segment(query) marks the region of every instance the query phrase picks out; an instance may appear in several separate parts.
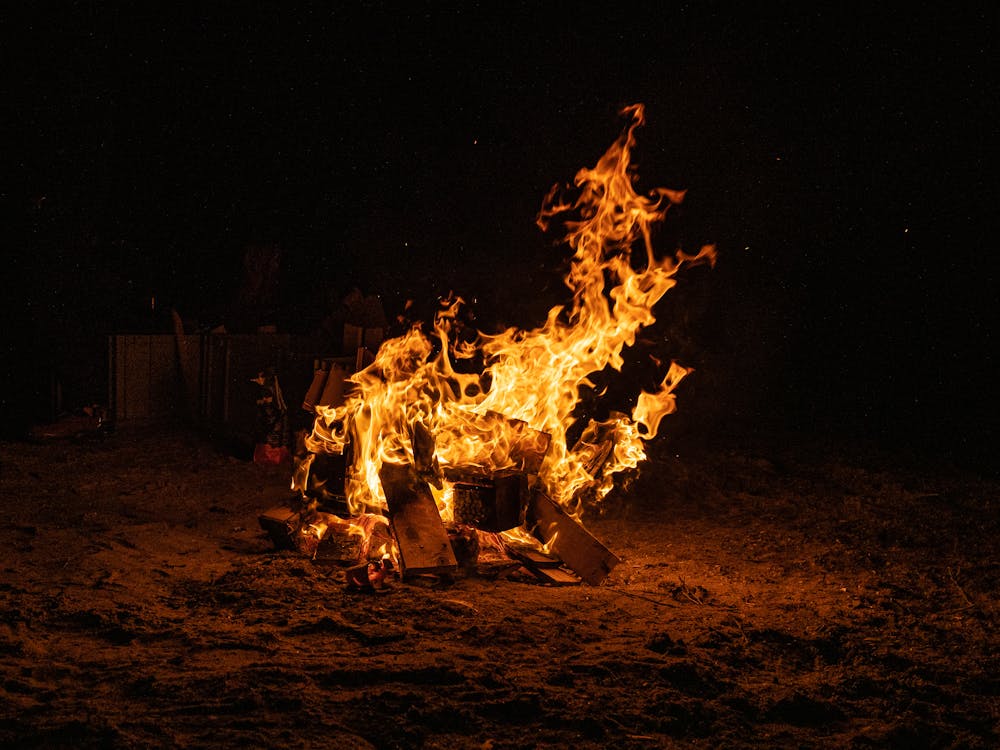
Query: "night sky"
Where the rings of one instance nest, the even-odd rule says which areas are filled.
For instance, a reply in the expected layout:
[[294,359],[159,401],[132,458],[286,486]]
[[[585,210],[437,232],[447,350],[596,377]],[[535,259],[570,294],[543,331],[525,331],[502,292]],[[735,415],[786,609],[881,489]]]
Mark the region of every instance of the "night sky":
[[351,286],[381,295],[389,313],[406,298],[431,298],[452,289],[481,300],[483,320],[513,319],[564,299],[558,280],[564,254],[533,225],[543,194],[598,158],[621,131],[620,107],[642,101],[648,112],[636,154],[641,186],[688,188],[687,199],[661,232],[668,249],[715,242],[720,254],[716,270],[690,274],[688,291],[663,311],[672,315],[689,299],[694,358],[726,373],[723,393],[758,392],[760,399],[732,400],[743,419],[756,410],[787,416],[789,423],[985,456],[996,429],[995,250],[985,217],[997,197],[986,158],[993,135],[995,9],[901,11],[884,4],[844,11],[801,10],[795,3],[733,14],[715,3],[620,5],[583,11],[568,4],[456,4],[445,9],[416,3],[274,5],[202,11],[113,9],[99,3],[75,3],[6,27],[15,76],[3,103],[16,135],[6,138],[4,201],[15,216],[7,270],[6,407],[21,403],[39,371],[64,368],[77,350],[113,332],[162,330],[170,306],[205,327],[222,322],[241,281],[243,255],[249,245],[278,245],[282,251],[277,321],[284,330],[307,333]]

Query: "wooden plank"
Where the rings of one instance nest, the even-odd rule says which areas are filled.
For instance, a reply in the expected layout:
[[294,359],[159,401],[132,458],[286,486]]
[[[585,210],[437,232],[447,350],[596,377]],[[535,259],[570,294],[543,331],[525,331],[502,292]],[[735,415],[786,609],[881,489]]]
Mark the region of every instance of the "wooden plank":
[[522,566],[543,582],[558,586],[571,585],[579,585],[582,581],[581,577],[563,567],[563,560],[522,543],[513,543],[504,541],[504,548],[510,557],[520,562]]
[[558,568],[563,564],[561,560],[556,557],[544,553],[538,550],[527,547],[514,546],[509,544],[505,546],[509,554],[527,567],[532,569],[545,568]]
[[535,568],[525,565],[526,568],[540,580],[546,583],[557,586],[580,585],[583,579],[574,573],[559,567],[551,567]]
[[149,336],[139,335],[126,335],[121,340],[124,345],[124,356],[121,361],[124,366],[124,394],[121,413],[125,421],[148,419],[150,415],[150,357]]
[[179,366],[176,340],[173,336],[163,335],[149,335],[148,340],[149,361],[148,380],[149,403],[147,416],[151,419],[161,422],[174,415],[175,406],[178,400],[179,384]]
[[313,379],[303,399],[301,408],[309,413],[314,412],[316,405],[322,394],[328,375],[328,371],[319,363],[319,367],[314,367],[314,372]]
[[339,363],[332,362],[322,392],[315,405],[335,408],[343,405],[348,389],[347,379],[350,375],[349,370]]
[[599,585],[621,561],[592,535],[578,522],[563,511],[561,507],[541,491],[537,490],[532,493],[527,512],[527,525],[571,569],[590,585]]
[[412,466],[384,463],[380,472],[380,477],[387,501],[389,521],[395,537],[400,559],[401,574],[404,578],[409,574],[448,572],[457,568],[457,562],[439,513],[427,482],[416,479]]

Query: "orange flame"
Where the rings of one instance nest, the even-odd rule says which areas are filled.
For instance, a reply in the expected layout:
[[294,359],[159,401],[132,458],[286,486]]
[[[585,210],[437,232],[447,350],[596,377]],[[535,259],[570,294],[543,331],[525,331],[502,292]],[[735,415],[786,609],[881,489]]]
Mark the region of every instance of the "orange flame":
[[[705,245],[696,255],[676,254],[658,260],[651,244],[651,225],[664,219],[670,205],[683,200],[684,192],[659,188],[646,195],[637,194],[630,162],[636,129],[645,121],[641,104],[624,109],[630,124],[594,167],[578,171],[570,199],[557,184],[544,200],[537,222],[545,230],[559,219],[574,255],[565,282],[573,294],[570,307],[553,307],[543,325],[531,330],[509,329],[497,335],[481,335],[475,345],[486,364],[482,374],[456,372],[452,361],[475,353],[450,341],[461,299],[457,298],[439,312],[430,337],[416,326],[403,336],[384,342],[371,365],[349,379],[356,387],[344,404],[335,408],[320,407],[307,447],[315,453],[352,451],[346,494],[353,513],[377,512],[386,505],[378,474],[383,462],[425,464],[415,434],[432,435],[436,473],[449,467],[477,467],[486,472],[520,468],[527,442],[546,440],[548,445],[537,446],[545,460],[536,470],[541,487],[556,501],[572,508],[582,488],[592,488],[597,499],[611,489],[613,474],[635,466],[645,457],[643,441],[656,436],[662,417],[675,409],[673,390],[688,370],[673,363],[657,394],[642,393],[631,417],[617,413],[604,423],[590,421],[573,447],[566,442],[582,387],[593,387],[591,376],[609,367],[621,371],[624,347],[633,345],[639,329],[654,323],[653,307],[676,282],[674,276],[683,264],[715,261],[714,247]],[[304,489],[309,468],[307,459],[296,471],[292,488]],[[448,521],[448,491],[438,483],[437,500]],[[645,257],[633,259],[633,246],[641,240]]]

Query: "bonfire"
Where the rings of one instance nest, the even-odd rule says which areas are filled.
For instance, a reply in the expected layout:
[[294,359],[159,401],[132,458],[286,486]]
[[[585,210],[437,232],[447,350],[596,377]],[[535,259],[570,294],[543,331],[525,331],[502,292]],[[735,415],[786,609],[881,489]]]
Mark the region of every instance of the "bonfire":
[[[331,394],[324,403],[308,404],[315,412],[314,424],[297,461],[291,485],[299,497],[298,507],[268,513],[268,522],[284,526],[294,545],[315,555],[324,539],[352,537],[367,581],[381,583],[381,570],[394,569],[404,575],[439,574],[475,564],[483,549],[500,549],[549,581],[560,571],[592,584],[602,581],[618,559],[585,531],[581,520],[587,507],[599,505],[621,475],[645,459],[645,443],[658,435],[663,417],[675,410],[675,388],[691,370],[671,361],[656,392],[641,392],[630,414],[612,412],[608,419],[579,421],[581,395],[596,388],[594,376],[607,370],[622,371],[624,348],[634,345],[639,330],[654,323],[654,307],[675,284],[681,266],[715,261],[714,247],[706,245],[693,255],[680,250],[661,256],[653,250],[652,229],[685,194],[662,187],[639,195],[631,159],[636,130],[645,122],[642,104],[623,109],[627,126],[594,167],[580,169],[571,185],[555,185],[544,199],[537,220],[541,230],[560,230],[572,255],[566,279],[568,302],[551,309],[546,319],[533,329],[510,328],[498,334],[459,335],[464,301],[457,295],[442,305],[429,332],[417,324],[403,335],[383,342],[371,362],[352,371],[335,366],[317,373],[316,392]],[[344,473],[335,483],[317,466],[334,457]],[[333,498],[343,501],[341,513],[328,512]],[[463,361],[481,363],[481,367],[457,366]]]

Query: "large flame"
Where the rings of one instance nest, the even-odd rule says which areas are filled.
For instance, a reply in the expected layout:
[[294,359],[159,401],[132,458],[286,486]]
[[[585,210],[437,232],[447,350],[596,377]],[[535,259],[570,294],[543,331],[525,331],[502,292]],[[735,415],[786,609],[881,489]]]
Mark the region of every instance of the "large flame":
[[[523,456],[532,453],[532,441],[550,441],[537,447],[545,462],[534,469],[546,494],[576,512],[582,492],[598,500],[611,489],[615,473],[636,466],[645,456],[643,441],[655,437],[662,417],[675,409],[673,389],[689,370],[672,363],[657,393],[641,393],[632,415],[614,414],[605,423],[590,420],[572,446],[566,442],[583,389],[595,387],[590,377],[608,367],[621,371],[624,347],[633,345],[639,329],[654,323],[653,307],[676,282],[674,276],[683,264],[715,261],[714,247],[705,246],[694,256],[680,252],[658,260],[651,244],[651,226],[664,218],[671,204],[681,202],[685,192],[657,188],[647,195],[636,193],[630,160],[635,131],[644,121],[642,105],[631,106],[622,111],[630,120],[625,130],[594,167],[579,170],[571,187],[555,186],[544,201],[537,221],[544,230],[558,222],[574,255],[565,281],[572,293],[572,304],[553,308],[543,324],[532,330],[511,328],[497,335],[480,335],[475,344],[458,344],[454,333],[461,300],[456,298],[437,315],[431,337],[415,326],[406,335],[384,342],[371,365],[350,377],[354,389],[340,407],[319,409],[307,446],[312,453],[351,451],[346,495],[353,513],[377,511],[386,506],[378,471],[384,462],[427,465],[421,446],[429,436],[433,446],[434,477],[451,467],[480,467],[485,474],[505,469],[525,470]],[[481,374],[455,371],[454,360],[479,354],[485,363]],[[305,491],[309,461],[298,468],[292,487]],[[442,513],[447,521],[447,487],[436,481]],[[633,258],[633,248],[640,244],[644,254]]]

